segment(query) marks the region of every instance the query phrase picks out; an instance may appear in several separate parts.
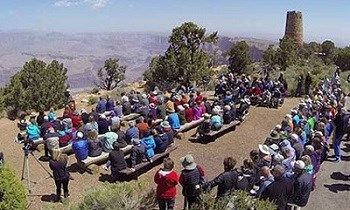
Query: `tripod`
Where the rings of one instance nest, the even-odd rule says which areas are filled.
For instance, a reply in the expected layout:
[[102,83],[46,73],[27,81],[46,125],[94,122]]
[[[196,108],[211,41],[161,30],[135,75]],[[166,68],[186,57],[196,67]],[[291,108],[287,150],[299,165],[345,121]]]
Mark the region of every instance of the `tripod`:
[[[27,188],[30,195],[31,193],[31,183],[36,184],[39,182],[32,181],[30,178],[30,171],[29,158],[29,154],[32,156],[41,167],[45,171],[47,172],[49,176],[44,179],[46,179],[51,178],[49,177],[53,178],[53,176],[44,166],[33,153],[33,152],[31,149],[31,145],[27,144],[24,144],[26,145],[22,148],[24,152],[23,166],[22,169],[22,176],[21,181],[26,180],[27,184]],[[26,174],[26,178],[25,176]]]

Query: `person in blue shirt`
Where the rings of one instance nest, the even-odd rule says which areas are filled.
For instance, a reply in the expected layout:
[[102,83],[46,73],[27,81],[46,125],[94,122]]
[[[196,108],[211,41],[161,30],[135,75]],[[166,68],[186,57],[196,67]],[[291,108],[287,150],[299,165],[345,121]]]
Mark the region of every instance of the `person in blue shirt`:
[[171,109],[172,110],[167,110],[168,115],[168,119],[166,120],[168,120],[170,125],[173,130],[179,129],[180,127],[180,121],[179,117],[177,113],[175,113],[175,110]]
[[106,106],[106,111],[113,111],[114,109],[114,100],[112,99],[108,96],[107,97],[106,105],[105,108]]
[[40,137],[41,132],[39,128],[35,123],[35,120],[31,120],[28,124],[27,128],[26,129],[27,135],[27,139],[31,141],[39,139]]
[[141,139],[141,143],[145,146],[146,150],[146,155],[149,161],[154,155],[154,150],[156,147],[156,145],[154,139],[150,130],[146,130],[144,133],[144,137]]
[[211,122],[212,130],[217,131],[221,129],[222,125],[222,118],[219,114],[219,110],[215,109],[213,109],[213,112],[211,118]]
[[89,151],[88,148],[88,142],[85,138],[84,140],[84,134],[81,132],[77,132],[77,137],[76,141],[73,142],[72,147],[73,151],[78,162],[79,161],[85,160],[88,156]]
[[106,107],[107,101],[101,97],[100,98],[100,99],[96,107],[96,112],[99,113],[104,113],[106,111]]
[[129,127],[126,132],[125,135],[125,140],[129,145],[133,144],[132,139],[135,138],[139,138],[139,130],[135,125],[135,121],[129,121]]

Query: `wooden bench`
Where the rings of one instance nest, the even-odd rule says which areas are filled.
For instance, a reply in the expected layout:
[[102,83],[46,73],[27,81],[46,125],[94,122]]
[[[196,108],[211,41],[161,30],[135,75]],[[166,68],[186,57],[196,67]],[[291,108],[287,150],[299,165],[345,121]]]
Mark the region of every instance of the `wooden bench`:
[[156,164],[158,160],[162,160],[164,158],[169,157],[170,153],[178,148],[173,144],[167,148],[165,152],[159,154],[155,154],[155,156],[151,158],[152,160],[152,162],[143,162],[139,164],[136,165],[134,169],[136,170],[133,170],[129,168],[120,171],[120,175],[121,174],[125,177],[131,177],[131,179],[137,179],[140,174],[147,171],[153,166]]
[[224,124],[220,130],[216,131],[212,131],[209,133],[202,136],[190,137],[189,140],[192,141],[197,141],[199,140],[203,142],[207,142],[213,140],[214,140],[218,137],[225,134],[230,131],[235,129],[237,125],[240,125],[241,123],[241,122],[237,120],[233,120],[230,124]]
[[[107,162],[109,158],[109,153],[105,152],[102,152],[102,154],[96,157],[89,157],[84,160],[77,162],[78,166],[88,172],[92,174],[96,165]],[[129,145],[123,148],[119,148],[124,152],[125,157],[124,157],[125,159],[130,157],[130,156],[132,145]]]
[[179,129],[175,129],[175,137],[179,139],[183,139],[183,132],[185,132],[197,127],[203,122],[204,122],[204,118],[203,117],[198,120],[193,121],[180,126],[180,128]]

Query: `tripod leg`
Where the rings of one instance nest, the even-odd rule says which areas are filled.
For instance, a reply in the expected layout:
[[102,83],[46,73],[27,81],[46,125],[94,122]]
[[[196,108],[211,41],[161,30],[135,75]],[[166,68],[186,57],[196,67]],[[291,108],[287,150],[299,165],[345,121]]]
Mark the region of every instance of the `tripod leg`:
[[22,170],[22,176],[21,180],[22,180],[26,179],[24,177],[26,162],[26,158],[27,158],[25,154],[24,156]]
[[33,153],[30,153],[34,158],[36,161],[44,170],[46,172],[49,174],[49,177],[53,178],[53,176],[45,167]]
[[29,194],[31,194],[30,176],[29,161],[28,154],[26,157],[26,163],[27,177],[27,183]]

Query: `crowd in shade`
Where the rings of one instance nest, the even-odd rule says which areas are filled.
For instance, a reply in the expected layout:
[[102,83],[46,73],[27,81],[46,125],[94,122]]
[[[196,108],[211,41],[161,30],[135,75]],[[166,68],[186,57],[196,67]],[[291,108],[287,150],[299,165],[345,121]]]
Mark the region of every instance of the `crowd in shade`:
[[[71,144],[77,161],[81,161],[89,157],[96,157],[105,152],[110,153],[106,168],[110,167],[112,179],[117,181],[121,170],[129,168],[133,171],[136,165],[146,161],[152,162],[154,155],[165,151],[174,141],[174,137],[180,127],[193,121],[204,119],[197,129],[196,134],[203,135],[220,130],[222,126],[236,120],[243,120],[243,116],[247,113],[252,101],[263,102],[273,106],[283,102],[288,90],[288,85],[282,74],[275,80],[270,79],[268,74],[265,78],[253,78],[243,75],[234,75],[230,73],[226,75],[220,75],[213,100],[208,100],[200,91],[180,85],[174,92],[163,92],[156,88],[152,91],[143,93],[135,91],[124,93],[117,99],[101,97],[96,107],[89,112],[85,109],[77,110],[73,101],[68,102],[63,115],[59,118],[52,108],[46,116],[44,112],[38,114],[32,113],[28,122],[23,115],[18,124],[22,134],[25,133],[27,141],[34,141],[42,137],[45,142],[45,155],[60,164],[49,164],[61,168],[67,164],[66,158],[59,158],[55,150]],[[224,159],[224,171],[212,180],[205,180],[204,168],[196,164],[192,155],[187,155],[180,160],[184,168],[179,176],[173,171],[174,163],[169,157],[164,160],[163,168],[158,171],[154,178],[157,185],[157,194],[160,209],[172,209],[175,202],[176,186],[179,182],[183,187],[182,193],[187,207],[200,202],[202,189],[209,190],[218,185],[217,199],[233,194],[237,190],[245,190],[255,197],[269,200],[276,203],[279,209],[285,209],[288,202],[301,206],[305,206],[312,190],[316,188],[315,182],[322,163],[327,157],[331,136],[334,136],[333,145],[335,152],[335,162],[341,161],[340,143],[347,129],[349,114],[350,100],[341,90],[338,76],[331,79],[324,79],[294,108],[285,117],[271,132],[269,137],[257,149],[250,152],[250,158],[244,160],[243,165],[237,169],[235,159],[228,157]],[[138,119],[129,121],[126,129],[121,130],[122,118],[135,113],[139,115]],[[130,163],[125,162],[123,148],[131,145]],[[56,184],[57,188],[61,187],[62,182]],[[65,187],[65,196],[69,195]]]

